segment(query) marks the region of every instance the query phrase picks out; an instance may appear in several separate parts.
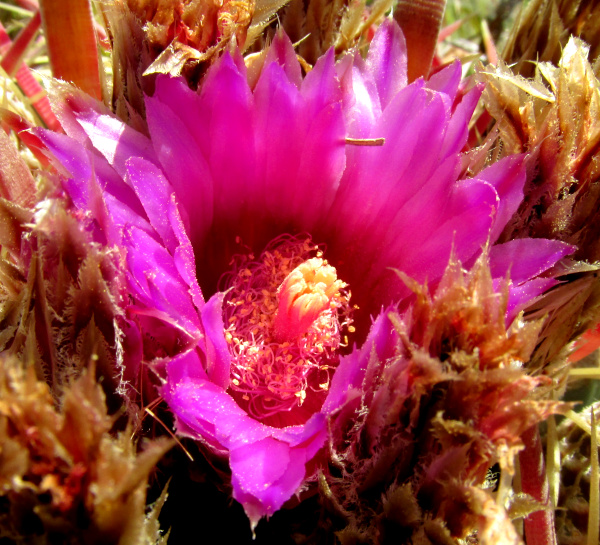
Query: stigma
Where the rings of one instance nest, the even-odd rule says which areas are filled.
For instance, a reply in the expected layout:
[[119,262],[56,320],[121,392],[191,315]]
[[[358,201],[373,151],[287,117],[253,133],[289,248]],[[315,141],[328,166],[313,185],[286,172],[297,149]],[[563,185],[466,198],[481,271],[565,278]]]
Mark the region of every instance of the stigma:
[[222,277],[222,288],[226,292],[223,309],[225,335],[232,357],[230,384],[229,391],[239,404],[256,419],[263,421],[277,415],[276,421],[286,424],[285,414],[294,412],[308,400],[312,405],[322,403],[329,387],[331,374],[337,365],[339,357],[339,348],[347,344],[346,333],[353,330],[351,323],[350,293],[347,284],[338,278],[336,269],[324,259],[322,249],[311,241],[310,237],[294,237],[285,234],[271,242],[257,259],[250,253],[233,256],[231,272]]
[[331,308],[337,308],[341,291],[347,285],[337,278],[337,274],[335,268],[329,265],[322,258],[312,258],[302,263],[290,272],[278,289],[278,308],[275,315],[274,328],[276,338],[280,341],[292,341],[302,336],[318,318],[320,314]]

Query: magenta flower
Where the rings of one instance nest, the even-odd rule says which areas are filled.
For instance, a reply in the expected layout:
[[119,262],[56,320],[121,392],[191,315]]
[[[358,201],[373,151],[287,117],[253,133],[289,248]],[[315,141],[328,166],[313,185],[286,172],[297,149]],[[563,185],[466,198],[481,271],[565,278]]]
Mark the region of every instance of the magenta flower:
[[[158,77],[154,94],[146,99],[148,135],[136,132],[96,103],[72,93],[65,97],[60,117],[68,136],[42,131],[38,133],[65,173],[64,188],[97,242],[121,249],[130,298],[122,316],[127,377],[136,377],[143,362],[152,363],[164,379],[160,391],[176,418],[177,432],[200,441],[229,459],[234,497],[242,503],[253,525],[277,510],[311,478],[328,436],[328,418],[359,392],[370,347],[383,358],[392,333],[384,310],[410,298],[410,291],[392,269],[398,269],[417,280],[435,284],[441,277],[452,252],[463,263],[472,263],[488,241],[494,243],[521,201],[525,176],[522,156],[506,158],[471,179],[461,179],[461,151],[466,141],[468,124],[481,90],[460,91],[461,71],[458,62],[431,78],[407,85],[405,43],[399,28],[389,20],[377,31],[366,60],[351,54],[336,64],[330,51],[304,79],[289,40],[280,33],[269,50],[254,88],[250,86],[242,58],[225,54],[210,70],[197,93],[190,90],[183,80]],[[490,258],[495,278],[503,279],[510,270],[512,281],[510,316],[555,281],[537,277],[573,249],[556,241],[522,239],[491,248]],[[385,138],[383,147],[346,145],[346,138]]]

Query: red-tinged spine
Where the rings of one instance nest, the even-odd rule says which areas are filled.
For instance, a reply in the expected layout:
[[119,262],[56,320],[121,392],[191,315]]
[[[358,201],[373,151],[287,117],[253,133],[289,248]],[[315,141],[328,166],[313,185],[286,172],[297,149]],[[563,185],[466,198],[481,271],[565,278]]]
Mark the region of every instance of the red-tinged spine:
[[576,350],[569,357],[569,361],[576,362],[582,359],[590,354],[600,348],[600,323],[597,326],[589,329],[575,344]]
[[[21,61],[15,75],[17,83],[27,97],[32,100],[32,105],[45,125],[52,130],[61,130],[60,124],[52,112],[48,98],[45,91],[35,78],[26,64]],[[28,24],[13,43],[5,29],[0,22],[0,53],[3,57],[0,64],[7,73],[13,73],[29,42],[26,40],[32,40],[40,26],[41,21],[39,11],[32,18]]]
[[58,78],[72,83],[94,98],[102,100],[102,85],[100,77],[100,65],[92,10],[89,0],[41,0],[40,5],[42,19],[53,75]]
[[462,26],[464,22],[462,19],[460,19],[446,26],[441,29],[438,35],[438,42],[441,42],[448,38]]
[[32,126],[18,115],[6,109],[0,109],[0,123],[5,130],[11,130],[17,133],[20,139],[30,150],[39,161],[44,168],[51,164],[43,151],[47,148],[40,140],[40,139],[31,132]]
[[406,40],[408,55],[408,81],[412,82],[422,76],[427,78],[431,68],[435,50],[437,44],[446,3],[446,0],[399,0],[394,12],[394,17],[402,29]]
[[[14,73],[17,69],[27,48],[33,39],[40,27],[41,21],[39,12],[36,12],[11,45],[4,55],[1,62],[2,68],[10,75]],[[6,44],[6,37],[2,42]],[[10,44],[10,38],[8,38],[9,42]]]
[[17,0],[17,3],[21,8],[29,10],[33,12],[39,9],[39,4],[37,0]]
[[56,131],[62,130],[59,122],[52,111],[48,97],[45,91],[34,77],[27,65],[23,63],[17,72],[16,77],[17,83],[27,97],[32,100],[32,105],[46,126],[50,129]]

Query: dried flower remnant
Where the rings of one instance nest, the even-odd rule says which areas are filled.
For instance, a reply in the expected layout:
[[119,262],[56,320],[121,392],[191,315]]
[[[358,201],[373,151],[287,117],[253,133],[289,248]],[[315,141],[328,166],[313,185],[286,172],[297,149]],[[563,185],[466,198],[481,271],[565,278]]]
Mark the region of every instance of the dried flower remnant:
[[[541,322],[523,323],[519,316],[509,327],[504,320],[507,301],[506,286],[495,287],[485,255],[467,272],[456,262],[451,262],[434,294],[406,277],[417,298],[404,313],[393,312],[379,317],[366,344],[351,356],[361,361],[362,374],[352,377],[351,390],[354,394],[355,423],[346,428],[347,415],[333,416],[333,462],[327,480],[329,505],[336,505],[346,527],[339,532],[348,540],[361,534],[366,543],[398,542],[449,543],[478,534],[478,543],[493,545],[522,543],[505,510],[517,452],[522,449],[521,433],[554,412],[567,410],[567,404],[539,400],[539,389],[550,381],[544,377],[532,378],[523,369],[535,345]],[[494,464],[498,464],[501,472],[495,483],[499,490],[492,495],[488,473]]]
[[[336,63],[330,50],[304,78],[291,42],[283,33],[277,34],[252,85],[241,56],[225,54],[211,67],[196,93],[181,79],[158,75],[153,95],[145,97],[148,136],[124,124],[104,107],[64,86],[55,96],[66,137],[42,130],[36,132],[63,175],[62,185],[72,202],[72,214],[86,219],[86,230],[102,248],[120,247],[128,297],[120,300],[125,357],[142,364],[128,369],[133,377],[152,366],[165,382],[160,390],[174,415],[178,433],[201,442],[214,453],[228,458],[234,498],[242,504],[252,524],[276,511],[315,478],[328,436],[328,417],[346,405],[355,394],[347,378],[359,373],[358,350],[346,345],[344,329],[358,342],[385,334],[371,317],[414,296],[391,266],[420,281],[440,282],[453,246],[457,259],[473,262],[488,241],[493,244],[522,199],[523,156],[508,157],[470,179],[460,179],[461,152],[480,89],[459,93],[461,70],[457,62],[427,81],[407,85],[405,48],[401,30],[391,21],[383,22],[364,60],[357,52]],[[551,277],[538,277],[574,248],[561,242],[523,239],[490,248],[494,279],[501,280],[514,267],[504,319],[511,320],[525,303],[556,283]],[[345,138],[384,138],[384,147],[345,145]],[[245,267],[241,267],[241,243],[247,247]],[[224,274],[229,292],[220,290],[218,281]],[[349,323],[349,304],[359,306]],[[283,257],[271,262],[277,250]]]
[[[587,60],[588,46],[573,37],[565,47],[558,67],[543,63],[538,65],[540,72],[547,81],[549,88],[543,88],[545,96],[528,95],[526,91],[518,89],[518,78],[510,76],[507,69],[503,69],[505,84],[500,83],[490,68],[483,73],[489,85],[486,101],[494,117],[498,118],[500,135],[507,152],[532,151],[539,172],[526,186],[524,200],[513,220],[503,234],[503,240],[528,236],[548,237],[567,241],[580,247],[574,257],[592,263],[600,258],[600,244],[595,235],[600,227],[592,211],[596,208],[600,193],[597,181],[600,176],[598,160],[598,140],[600,136],[600,83]],[[506,116],[496,116],[499,108],[506,109]]]
[[147,515],[145,502],[148,477],[157,462],[172,444],[165,440],[153,441],[139,455],[127,429],[113,437],[110,433],[114,420],[107,414],[102,391],[89,370],[66,389],[59,411],[47,385],[36,378],[33,367],[24,369],[22,363],[15,359],[3,357],[0,366],[0,493],[5,507],[0,515],[0,534],[17,542],[30,539],[40,543],[61,541],[67,543],[123,542],[134,544],[165,543],[156,520],[164,497]]
[[113,108],[117,115],[137,128],[144,130],[144,93],[148,94],[153,91],[152,80],[142,74],[163,73],[174,75],[184,74],[188,81],[196,85],[210,63],[219,57],[222,52],[238,47],[243,50],[254,41],[275,14],[288,0],[183,0],[152,1],[128,0],[119,0],[103,6],[103,13],[108,23],[113,50]]
[[[232,41],[243,47],[248,29],[252,21],[255,5],[255,1],[208,1],[188,0],[184,2],[141,2],[130,0],[121,3],[124,10],[129,10],[139,21],[144,23],[145,44],[155,64],[155,68],[172,63],[166,57],[178,57],[177,51],[188,53],[178,58],[175,65],[169,71],[176,69],[180,73],[186,60],[199,61],[208,59],[230,46]],[[168,52],[170,46],[174,47]]]
[[589,48],[577,38],[571,38],[564,49],[558,67],[543,62],[537,65],[539,72],[547,82],[526,80],[514,74],[504,66],[482,69],[481,76],[487,84],[484,98],[488,109],[497,123],[504,153],[530,152],[530,174],[525,190],[525,197],[517,212],[505,228],[500,240],[508,240],[523,237],[546,237],[565,241],[579,247],[573,257],[584,262],[563,270],[567,282],[558,287],[532,309],[532,316],[550,315],[543,332],[539,349],[533,357],[532,367],[539,367],[557,359],[567,345],[600,319],[598,267],[593,264],[600,259],[600,248],[597,235],[600,228],[600,219],[596,212],[600,201],[600,152],[598,145],[600,134],[600,84],[587,59]]

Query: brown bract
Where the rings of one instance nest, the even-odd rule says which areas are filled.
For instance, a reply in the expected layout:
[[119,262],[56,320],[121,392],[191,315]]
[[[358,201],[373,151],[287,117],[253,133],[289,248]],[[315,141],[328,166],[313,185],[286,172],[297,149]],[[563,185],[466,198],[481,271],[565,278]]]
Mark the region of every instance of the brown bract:
[[125,543],[129,544],[164,543],[159,531],[157,518],[164,496],[147,516],[145,510],[146,488],[149,475],[154,466],[171,445],[166,439],[149,443],[138,455],[129,429],[113,436],[109,433],[115,420],[107,415],[103,392],[89,371],[67,387],[58,409],[47,385],[37,379],[33,367],[24,368],[22,363],[15,359],[3,357],[0,363],[0,495],[5,506],[0,517],[0,533],[19,542],[36,543]]
[[334,441],[331,474],[324,478],[329,488],[322,486],[327,505],[334,506],[342,521],[339,536],[342,543],[392,543],[449,544],[478,533],[479,544],[515,544],[521,541],[507,514],[516,454],[523,448],[521,437],[523,432],[553,413],[568,409],[563,403],[539,400],[551,380],[528,376],[523,368],[534,349],[541,325],[541,321],[525,322],[519,317],[509,326],[505,326],[506,290],[495,291],[485,256],[468,272],[452,261],[434,295],[427,288],[405,278],[417,298],[406,312],[391,312],[388,317],[394,325],[397,341],[393,356],[382,362],[374,355],[368,365],[362,396],[356,407],[355,420],[349,431],[344,426],[346,415],[342,414],[332,422]]

